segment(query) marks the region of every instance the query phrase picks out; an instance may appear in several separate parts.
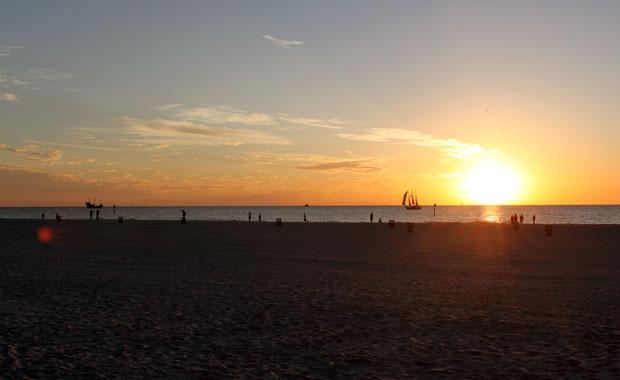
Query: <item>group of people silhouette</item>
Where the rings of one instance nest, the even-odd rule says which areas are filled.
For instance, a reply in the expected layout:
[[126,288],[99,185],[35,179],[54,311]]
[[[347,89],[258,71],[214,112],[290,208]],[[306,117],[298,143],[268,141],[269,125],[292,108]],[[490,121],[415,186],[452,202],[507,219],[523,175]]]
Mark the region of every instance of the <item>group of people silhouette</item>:
[[[516,213],[511,215],[510,219],[513,224],[517,223],[519,224],[523,224],[524,218],[523,214],[517,215]],[[536,218],[536,214],[532,215],[532,224],[535,224]]]

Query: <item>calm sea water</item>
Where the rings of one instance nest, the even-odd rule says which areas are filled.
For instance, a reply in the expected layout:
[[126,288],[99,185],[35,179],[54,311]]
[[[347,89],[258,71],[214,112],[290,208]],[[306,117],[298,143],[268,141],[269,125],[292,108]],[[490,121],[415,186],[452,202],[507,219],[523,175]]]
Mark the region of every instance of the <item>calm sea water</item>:
[[[263,221],[274,221],[279,217],[285,222],[302,222],[305,212],[308,222],[368,222],[370,213],[373,213],[375,223],[381,218],[385,222],[392,219],[398,222],[508,222],[511,214],[523,214],[525,223],[532,223],[532,215],[536,215],[536,223],[563,224],[620,224],[620,205],[539,206],[437,206],[435,217],[433,213],[433,206],[423,206],[421,210],[406,210],[401,206],[313,206],[309,207],[285,206],[239,206],[233,207],[211,206],[176,207],[116,207],[116,212],[110,207],[101,209],[100,219],[112,219],[122,215],[125,219],[150,220],[178,220],[181,216],[181,209],[186,210],[188,220],[235,221],[248,221],[248,212],[252,212],[252,221],[257,221],[260,213]],[[88,219],[90,210],[83,207],[0,207],[0,218],[31,219],[40,219],[43,212],[47,219],[53,219],[56,213],[62,215],[63,219]]]

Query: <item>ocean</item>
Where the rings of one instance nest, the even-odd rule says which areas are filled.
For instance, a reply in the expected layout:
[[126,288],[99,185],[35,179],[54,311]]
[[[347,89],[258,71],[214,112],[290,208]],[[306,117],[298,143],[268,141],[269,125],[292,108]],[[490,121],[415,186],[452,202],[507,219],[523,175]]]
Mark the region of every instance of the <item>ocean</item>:
[[[432,205],[424,205],[421,210],[407,210],[400,206],[312,206],[308,207],[292,206],[198,206],[154,207],[131,207],[117,206],[115,212],[112,207],[106,207],[100,210],[100,219],[114,219],[122,215],[125,220],[180,220],[182,209],[186,211],[188,220],[229,221],[248,221],[248,212],[252,212],[252,221],[258,221],[259,214],[263,222],[272,222],[279,218],[284,222],[303,222],[305,213],[308,222],[341,222],[352,223],[369,222],[369,214],[374,213],[374,222],[393,220],[401,222],[509,222],[511,214],[524,215],[524,223],[532,223],[532,216],[536,215],[536,224],[620,224],[620,205],[567,205],[475,206],[437,206],[435,216]],[[90,210],[83,207],[0,207],[0,218],[9,219],[40,219],[43,212],[46,219],[54,219],[57,212],[65,219],[89,219]],[[96,210],[92,210],[95,219]]]

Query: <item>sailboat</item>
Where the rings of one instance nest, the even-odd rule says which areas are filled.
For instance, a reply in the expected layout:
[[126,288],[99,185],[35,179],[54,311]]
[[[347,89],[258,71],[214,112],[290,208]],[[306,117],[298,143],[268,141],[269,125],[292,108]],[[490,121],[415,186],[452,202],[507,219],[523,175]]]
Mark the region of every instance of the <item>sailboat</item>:
[[404,193],[403,197],[402,204],[408,210],[420,210],[421,208],[422,207],[418,204],[417,195],[417,191],[414,193],[408,190]]

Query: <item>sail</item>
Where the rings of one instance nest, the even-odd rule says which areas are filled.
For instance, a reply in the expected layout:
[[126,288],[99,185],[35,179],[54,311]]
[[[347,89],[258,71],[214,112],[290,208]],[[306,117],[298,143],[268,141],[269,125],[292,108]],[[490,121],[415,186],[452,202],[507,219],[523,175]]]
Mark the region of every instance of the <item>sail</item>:
[[403,196],[402,204],[404,207],[405,203],[406,199],[407,199],[407,195],[408,191],[406,191]]
[[415,206],[418,206],[417,194],[417,190],[415,193]]

